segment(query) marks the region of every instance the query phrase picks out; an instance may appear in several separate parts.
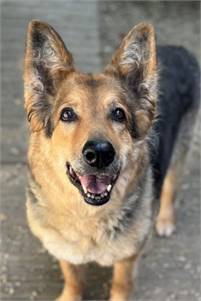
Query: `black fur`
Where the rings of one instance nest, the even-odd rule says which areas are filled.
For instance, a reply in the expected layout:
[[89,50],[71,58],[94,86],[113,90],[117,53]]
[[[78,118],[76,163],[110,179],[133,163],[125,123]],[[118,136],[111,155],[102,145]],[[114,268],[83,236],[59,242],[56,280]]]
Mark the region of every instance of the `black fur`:
[[155,151],[151,150],[152,154],[152,162],[156,197],[159,197],[163,181],[172,156],[174,146],[181,120],[187,111],[192,110],[198,110],[200,99],[199,89],[200,77],[200,69],[195,57],[182,47],[172,46],[162,46],[158,48],[159,76],[159,88],[158,111],[158,117],[154,127],[154,131],[158,138],[157,148]]

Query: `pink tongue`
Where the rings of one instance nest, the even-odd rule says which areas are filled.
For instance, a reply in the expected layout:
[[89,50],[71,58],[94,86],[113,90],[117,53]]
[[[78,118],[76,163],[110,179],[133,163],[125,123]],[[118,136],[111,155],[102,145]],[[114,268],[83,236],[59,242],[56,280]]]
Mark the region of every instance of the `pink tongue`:
[[94,175],[87,175],[83,176],[79,176],[79,179],[82,185],[83,188],[84,186],[86,190],[91,193],[96,194],[100,194],[104,192],[109,184],[110,184],[110,177],[108,176],[102,176],[98,177]]

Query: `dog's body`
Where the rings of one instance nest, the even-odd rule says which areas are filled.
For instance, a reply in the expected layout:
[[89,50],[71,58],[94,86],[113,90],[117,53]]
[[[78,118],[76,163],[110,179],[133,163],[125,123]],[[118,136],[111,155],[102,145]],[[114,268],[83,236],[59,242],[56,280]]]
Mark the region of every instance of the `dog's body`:
[[[175,191],[174,181],[180,172],[181,159],[177,153],[192,128],[189,118],[195,115],[198,107],[199,93],[198,85],[199,79],[199,68],[194,58],[182,48],[170,47],[159,48],[158,53],[160,70],[159,85],[159,98],[157,85],[158,73],[157,69],[154,32],[151,25],[141,24],[130,31],[113,57],[112,62],[101,75],[81,74],[74,69],[72,57],[55,31],[46,24],[34,20],[29,27],[25,61],[25,104],[32,129],[28,159],[29,163],[29,181],[27,207],[29,224],[33,232],[43,243],[50,253],[60,260],[65,279],[69,284],[64,290],[59,300],[65,301],[78,300],[81,296],[81,286],[75,265],[94,261],[102,265],[115,265],[111,296],[112,300],[127,300],[131,290],[132,263],[138,258],[152,227],[160,198],[161,206],[156,225],[158,233],[162,235],[170,235],[174,229],[173,210],[172,202]],[[187,149],[186,144],[181,151],[185,158]]]

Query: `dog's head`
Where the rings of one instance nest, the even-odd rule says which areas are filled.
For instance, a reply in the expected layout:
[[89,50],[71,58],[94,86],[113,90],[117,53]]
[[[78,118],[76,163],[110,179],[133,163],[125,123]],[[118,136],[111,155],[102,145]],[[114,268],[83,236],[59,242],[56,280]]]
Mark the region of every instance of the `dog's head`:
[[113,56],[110,64],[105,68],[104,72],[96,75],[80,73],[75,69],[72,56],[57,33],[48,24],[37,21],[32,21],[28,28],[24,70],[25,92],[25,106],[32,133],[41,136],[40,143],[48,144],[48,162],[53,164],[60,176],[71,182],[83,196],[85,201],[93,205],[102,205],[108,201],[115,185],[123,170],[129,166],[132,155],[137,146],[140,153],[139,142],[145,141],[155,116],[156,93],[156,62],[155,35],[152,25],[142,23],[132,29],[125,37]]

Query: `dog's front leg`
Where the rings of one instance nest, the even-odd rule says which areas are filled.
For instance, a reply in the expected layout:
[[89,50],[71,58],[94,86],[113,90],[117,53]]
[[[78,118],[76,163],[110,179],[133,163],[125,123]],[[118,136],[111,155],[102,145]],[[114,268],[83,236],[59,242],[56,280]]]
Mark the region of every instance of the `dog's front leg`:
[[77,266],[73,265],[68,262],[62,260],[60,261],[60,265],[64,278],[64,287],[62,292],[58,299],[55,301],[80,301],[82,297],[82,284],[80,274]]
[[136,255],[131,257],[123,260],[122,260],[116,263],[115,264],[113,270],[112,288],[111,289],[110,301],[127,301],[129,298],[133,290],[133,273],[134,263],[136,263],[137,259]]

